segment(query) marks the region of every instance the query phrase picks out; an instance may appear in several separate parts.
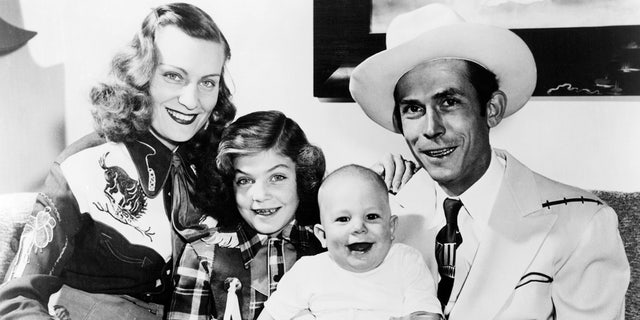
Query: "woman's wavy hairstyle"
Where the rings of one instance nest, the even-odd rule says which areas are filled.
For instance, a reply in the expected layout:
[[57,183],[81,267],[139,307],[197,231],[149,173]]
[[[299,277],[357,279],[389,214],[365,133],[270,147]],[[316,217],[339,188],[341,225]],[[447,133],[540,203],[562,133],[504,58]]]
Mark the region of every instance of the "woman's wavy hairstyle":
[[[102,136],[111,141],[120,142],[136,140],[139,134],[148,130],[151,122],[152,112],[152,103],[149,93],[149,85],[159,61],[155,40],[155,33],[163,27],[171,25],[177,27],[191,37],[223,44],[225,54],[227,61],[231,56],[230,48],[224,35],[209,15],[194,5],[183,3],[173,3],[157,7],[144,19],[140,29],[129,44],[113,58],[111,65],[111,81],[107,83],[100,83],[92,89],[90,95],[93,105],[92,115],[95,121],[95,129]],[[210,119],[208,128],[200,131],[186,146],[195,151],[212,143],[216,146],[221,131],[235,116],[236,109],[231,100],[231,93],[224,80],[224,67],[221,79],[218,100]]]
[[[218,150],[217,155],[208,155],[204,168],[205,172],[201,174],[198,188],[201,192],[200,200],[207,198],[209,206],[206,211],[213,214],[221,226],[232,227],[242,219],[237,209],[233,188],[233,180],[235,175],[234,160],[239,157],[258,153],[263,151],[272,150],[291,159],[295,164],[297,191],[300,202],[295,215],[299,225],[312,225],[320,222],[317,199],[317,192],[325,172],[325,158],[321,149],[309,143],[304,132],[297,123],[278,111],[259,111],[240,117],[223,131]],[[207,180],[218,180],[219,173],[224,183],[221,189],[215,184],[210,184]]]

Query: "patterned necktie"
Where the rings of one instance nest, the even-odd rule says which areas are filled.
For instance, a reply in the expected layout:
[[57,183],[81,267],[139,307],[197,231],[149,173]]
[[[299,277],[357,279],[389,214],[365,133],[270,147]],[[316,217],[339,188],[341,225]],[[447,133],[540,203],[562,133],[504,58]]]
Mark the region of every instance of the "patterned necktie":
[[436,245],[435,252],[438,265],[438,270],[441,276],[441,279],[438,285],[438,290],[437,294],[443,308],[447,305],[452,289],[454,281],[456,259],[455,258],[455,251],[462,242],[462,237],[458,229],[457,220],[458,213],[463,203],[459,200],[447,198],[444,202],[444,209],[446,221],[446,225],[440,230],[436,237]]
[[190,198],[195,192],[196,177],[194,173],[186,168],[184,163],[178,154],[174,152],[170,169],[169,179],[171,179],[171,188],[172,192],[171,199],[172,203],[171,208],[171,220],[175,231],[182,237],[184,242],[192,242],[196,240],[210,235],[206,225],[201,224],[202,219],[202,215],[194,206]]

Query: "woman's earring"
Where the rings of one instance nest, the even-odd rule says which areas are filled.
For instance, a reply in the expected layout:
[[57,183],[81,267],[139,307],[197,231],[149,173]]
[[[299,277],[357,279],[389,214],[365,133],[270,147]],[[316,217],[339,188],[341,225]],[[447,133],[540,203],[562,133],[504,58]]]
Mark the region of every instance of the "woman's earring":
[[208,119],[204,126],[204,130],[205,132],[208,128],[210,123],[209,119]]

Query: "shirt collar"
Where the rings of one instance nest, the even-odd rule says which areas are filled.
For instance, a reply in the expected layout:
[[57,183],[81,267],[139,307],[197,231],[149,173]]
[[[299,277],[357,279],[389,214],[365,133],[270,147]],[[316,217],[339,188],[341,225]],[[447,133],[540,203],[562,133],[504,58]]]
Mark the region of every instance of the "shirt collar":
[[501,185],[504,174],[505,166],[504,160],[498,157],[496,153],[492,150],[489,167],[479,180],[457,197],[449,197],[446,193],[440,186],[436,184],[436,191],[438,204],[440,204],[438,210],[442,210],[442,204],[447,197],[453,198],[457,198],[461,200],[465,209],[474,220],[477,220],[484,224],[487,224],[496,198]]
[[[270,237],[275,237],[291,243],[301,255],[314,254],[319,251],[320,244],[313,234],[313,229],[308,226],[299,226],[294,218],[278,235]],[[250,263],[257,253],[260,248],[265,245],[269,238],[268,236],[259,233],[248,225],[244,220],[237,225],[236,232],[240,243],[239,245],[245,268],[248,268]]]
[[124,142],[130,154],[138,173],[141,186],[148,197],[152,198],[156,197],[164,184],[168,175],[171,164],[173,153],[177,151],[179,148],[173,151],[168,148],[151,133],[147,131],[135,140],[130,142]]

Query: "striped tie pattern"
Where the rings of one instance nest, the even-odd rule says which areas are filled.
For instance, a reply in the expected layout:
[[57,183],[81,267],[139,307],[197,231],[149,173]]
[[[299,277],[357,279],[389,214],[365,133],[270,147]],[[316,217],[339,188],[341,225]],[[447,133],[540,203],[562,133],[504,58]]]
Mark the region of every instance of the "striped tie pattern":
[[446,225],[440,230],[436,237],[436,245],[435,252],[438,265],[438,270],[441,276],[438,286],[438,290],[437,294],[443,308],[447,305],[450,297],[454,281],[456,258],[456,250],[462,242],[462,237],[459,231],[457,223],[457,218],[459,211],[462,206],[462,201],[455,199],[447,198],[444,202],[444,209],[446,221]]

